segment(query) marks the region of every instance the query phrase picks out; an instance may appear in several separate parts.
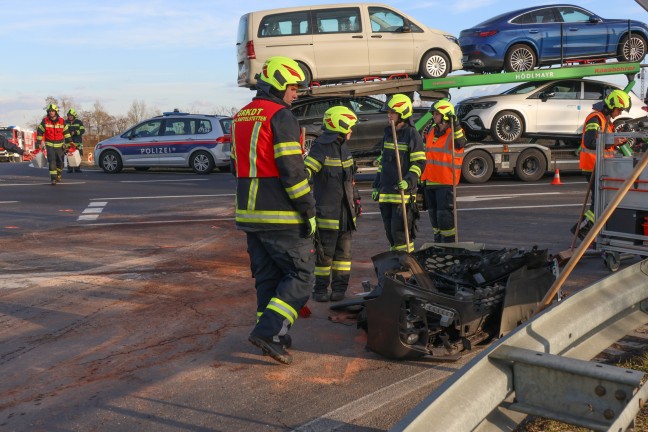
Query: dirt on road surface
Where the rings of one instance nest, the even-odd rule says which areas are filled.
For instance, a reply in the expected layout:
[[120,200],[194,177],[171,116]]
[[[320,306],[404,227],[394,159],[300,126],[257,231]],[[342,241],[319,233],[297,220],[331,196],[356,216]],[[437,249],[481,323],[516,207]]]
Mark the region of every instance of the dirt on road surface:
[[[89,227],[67,232],[39,232],[0,241],[0,374],[0,431],[188,431],[288,430],[307,424],[303,430],[341,430],[372,431],[385,430],[464,362],[436,365],[425,361],[393,362],[366,350],[366,334],[352,322],[330,322],[328,304],[308,303],[313,315],[299,319],[292,330],[294,365],[279,365],[246,341],[256,319],[254,284],[250,274],[244,234],[235,230],[231,220],[207,223]],[[354,238],[353,270],[348,296],[362,291],[362,280],[376,281],[370,257],[385,250],[387,245],[378,215],[369,215]],[[479,241],[478,224],[466,222],[466,234]],[[573,279],[572,287],[581,286],[603,273]]]

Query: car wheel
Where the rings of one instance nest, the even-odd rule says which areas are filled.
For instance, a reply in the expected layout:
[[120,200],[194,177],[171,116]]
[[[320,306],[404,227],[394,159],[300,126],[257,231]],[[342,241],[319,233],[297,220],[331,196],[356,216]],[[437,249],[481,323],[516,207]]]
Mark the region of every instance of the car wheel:
[[501,143],[506,144],[512,143],[519,139],[523,135],[524,129],[524,124],[520,115],[512,111],[502,111],[495,116],[491,130],[491,136]]
[[137,166],[139,167],[135,167],[133,168],[137,171],[145,171],[149,170],[150,167],[143,167]]
[[487,182],[492,175],[494,169],[492,157],[485,151],[481,150],[474,150],[465,155],[462,166],[462,177],[469,183],[477,184]]
[[433,50],[426,53],[421,60],[419,72],[423,78],[441,78],[447,76],[451,67],[448,57],[440,51]]
[[317,137],[317,136],[309,134],[307,134],[304,140],[303,153],[304,159],[309,154],[312,147],[313,143]]
[[104,153],[100,156],[100,165],[104,172],[111,174],[119,173],[123,169],[123,164],[120,155],[115,151],[111,150]]
[[300,67],[304,73],[305,77],[304,81],[308,87],[310,87],[312,79],[312,74],[310,70],[305,64],[301,62],[297,62],[297,63]]
[[531,182],[536,181],[543,177],[546,171],[547,162],[542,152],[537,149],[529,149],[522,152],[517,159],[515,171],[517,177],[522,181]]
[[[635,127],[630,123],[626,123],[629,119],[625,118],[623,119],[617,119],[614,123],[614,132],[635,132]],[[635,138],[629,137],[626,142],[628,146],[633,147],[635,143]]]
[[484,133],[469,131],[465,129],[464,128],[464,132],[467,139],[472,142],[480,142],[484,140],[488,135],[489,134]]
[[213,158],[208,152],[203,151],[199,151],[192,154],[189,161],[190,166],[195,173],[201,175],[208,174],[214,169],[215,165]]
[[531,70],[535,68],[537,60],[534,52],[528,45],[522,44],[517,44],[512,46],[506,54],[504,67],[507,72],[518,72]]
[[640,62],[646,55],[647,48],[646,45],[646,40],[640,35],[633,32],[630,39],[627,35],[623,37],[619,45],[617,60],[621,62]]

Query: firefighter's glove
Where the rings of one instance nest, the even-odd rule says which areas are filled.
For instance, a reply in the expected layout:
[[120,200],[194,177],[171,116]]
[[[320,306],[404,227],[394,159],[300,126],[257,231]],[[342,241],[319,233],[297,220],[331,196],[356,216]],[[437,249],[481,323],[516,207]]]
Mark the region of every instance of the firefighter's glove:
[[400,180],[402,181],[398,182],[396,186],[397,186],[398,190],[407,190],[410,188],[408,183],[407,180]]
[[311,238],[315,235],[317,226],[316,223],[316,217],[314,216],[308,219],[308,223],[307,230],[308,228],[307,238]]
[[375,188],[372,192],[372,200],[374,201],[378,201],[379,199],[379,191],[376,189]]

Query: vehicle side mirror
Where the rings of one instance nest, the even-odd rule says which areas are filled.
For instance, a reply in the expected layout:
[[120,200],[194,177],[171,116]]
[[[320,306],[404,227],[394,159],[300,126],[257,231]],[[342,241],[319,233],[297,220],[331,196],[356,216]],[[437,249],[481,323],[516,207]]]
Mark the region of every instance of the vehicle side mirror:
[[603,19],[597,16],[590,16],[589,21],[591,23],[601,23]]
[[544,92],[542,93],[541,93],[540,97],[543,102],[545,102],[550,98],[556,97],[554,92]]
[[401,31],[404,33],[410,33],[411,31],[411,26],[409,22],[405,21],[403,26],[402,27]]

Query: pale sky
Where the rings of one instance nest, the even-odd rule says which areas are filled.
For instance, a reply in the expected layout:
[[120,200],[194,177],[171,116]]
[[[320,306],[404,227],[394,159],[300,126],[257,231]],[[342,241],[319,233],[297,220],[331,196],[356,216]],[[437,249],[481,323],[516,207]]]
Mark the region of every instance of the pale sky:
[[[109,113],[115,115],[125,115],[134,100],[140,100],[161,112],[178,108],[192,112],[210,113],[221,107],[240,108],[250,100],[255,92],[237,86],[236,33],[240,15],[251,11],[312,4],[341,3],[337,1],[315,0],[275,0],[271,2],[244,0],[233,1],[213,0],[137,0],[83,1],[1,0],[2,18],[0,28],[0,39],[4,61],[0,69],[0,125],[28,126],[44,114],[45,98],[49,96],[74,98],[76,111],[91,110],[95,102],[100,102]],[[553,3],[534,0],[515,2],[508,0],[428,0],[416,1],[391,0],[383,3],[400,10],[429,26],[458,36],[460,31],[501,13],[521,7]],[[577,4],[605,18],[630,18],[648,22],[648,13],[633,0],[583,0]],[[458,101],[474,93],[481,94],[499,93],[492,87],[486,89],[470,88],[450,91],[454,100]],[[625,78],[605,80],[626,84]]]

